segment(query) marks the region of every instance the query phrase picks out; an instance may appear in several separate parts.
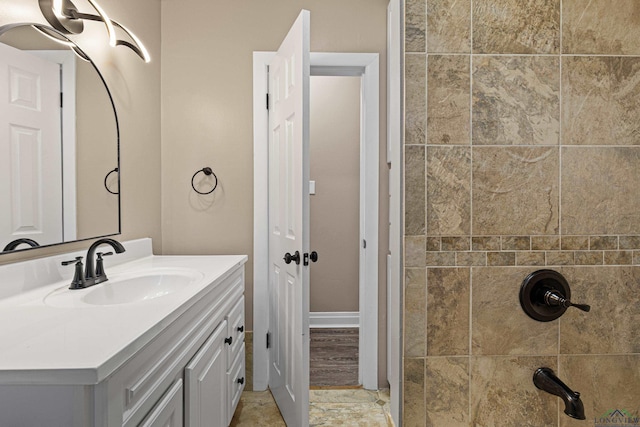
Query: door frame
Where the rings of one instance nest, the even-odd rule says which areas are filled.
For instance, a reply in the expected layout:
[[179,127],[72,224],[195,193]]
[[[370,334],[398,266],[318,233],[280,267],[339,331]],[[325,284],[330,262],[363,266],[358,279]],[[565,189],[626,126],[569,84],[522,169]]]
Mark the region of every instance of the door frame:
[[35,50],[29,52],[40,57],[59,64],[61,69],[61,91],[64,96],[64,101],[61,116],[61,138],[63,170],[62,174],[63,190],[63,242],[77,240],[77,215],[76,208],[77,204],[76,183],[76,66],[77,54],[67,50]]
[[[378,269],[379,244],[378,240],[379,194],[379,53],[315,53],[311,52],[311,76],[361,76],[360,185],[360,225],[359,310],[360,314],[359,355],[359,381],[365,389],[378,390],[378,292],[379,288]],[[253,52],[254,195],[254,225],[253,270],[254,284],[253,307],[254,317],[253,376],[254,390],[266,390],[268,383],[268,371],[269,355],[266,345],[266,337],[269,329],[268,260],[268,218],[265,214],[268,210],[268,116],[266,95],[268,91],[268,66],[275,52]],[[366,249],[362,246],[366,240]]]

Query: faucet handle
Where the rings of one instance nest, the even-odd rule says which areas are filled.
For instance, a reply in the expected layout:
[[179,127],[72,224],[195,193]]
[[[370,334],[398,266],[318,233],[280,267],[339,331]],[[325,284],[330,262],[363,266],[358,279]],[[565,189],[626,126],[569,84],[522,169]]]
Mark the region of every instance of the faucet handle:
[[70,285],[69,289],[81,289],[85,287],[85,280],[83,270],[82,256],[78,256],[73,260],[65,261],[61,262],[61,265],[66,266],[66,265],[75,264],[75,268],[74,277]]
[[569,299],[565,299],[562,294],[561,294],[555,290],[547,290],[544,295],[544,300],[547,305],[551,306],[574,307],[585,312],[589,312],[591,307],[586,304],[582,304],[572,303]]
[[98,278],[102,278],[102,277],[106,278],[106,275],[104,269],[103,260],[103,256],[108,256],[113,255],[112,251],[104,253],[102,252],[97,252],[96,256],[97,256],[95,272],[95,277]]
[[74,259],[75,260],[70,260],[61,262],[61,265],[66,266],[66,265],[75,264],[77,265],[79,262],[81,265],[83,257],[81,256],[79,256]]

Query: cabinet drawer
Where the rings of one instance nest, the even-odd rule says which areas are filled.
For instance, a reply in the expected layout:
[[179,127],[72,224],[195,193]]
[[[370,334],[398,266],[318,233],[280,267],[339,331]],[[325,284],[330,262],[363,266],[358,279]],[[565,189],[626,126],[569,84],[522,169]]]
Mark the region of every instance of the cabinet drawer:
[[245,331],[244,322],[244,295],[237,302],[226,317],[228,326],[228,336],[233,339],[229,348],[228,367],[229,369],[237,356],[241,348],[244,344]]
[[182,379],[178,379],[174,383],[144,420],[139,425],[139,427],[183,427],[183,384]]
[[246,382],[245,367],[245,347],[243,343],[239,352],[233,363],[231,368],[227,373],[228,394],[229,398],[228,419],[227,424],[230,423],[241,396],[243,390],[244,390]]

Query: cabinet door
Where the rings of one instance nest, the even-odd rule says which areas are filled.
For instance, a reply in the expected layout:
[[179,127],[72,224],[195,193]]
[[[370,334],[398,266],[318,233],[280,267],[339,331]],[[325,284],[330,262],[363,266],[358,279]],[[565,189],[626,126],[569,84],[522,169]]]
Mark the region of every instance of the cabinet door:
[[165,395],[161,399],[151,412],[142,422],[139,427],[183,427],[183,384],[182,379],[178,379]]
[[226,352],[224,340],[226,338],[227,324],[226,319],[218,326],[189,363],[185,369],[185,426],[190,427],[227,427],[227,409]]

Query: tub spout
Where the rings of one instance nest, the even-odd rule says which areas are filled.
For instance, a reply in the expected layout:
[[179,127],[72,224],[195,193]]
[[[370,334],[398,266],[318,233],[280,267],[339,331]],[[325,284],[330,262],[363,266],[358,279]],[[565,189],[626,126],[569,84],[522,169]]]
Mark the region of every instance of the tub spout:
[[549,393],[561,397],[565,404],[564,413],[573,418],[581,420],[585,420],[584,407],[582,402],[580,399],[580,393],[573,391],[556,376],[552,369],[544,367],[537,369],[533,376],[534,385],[538,388]]

